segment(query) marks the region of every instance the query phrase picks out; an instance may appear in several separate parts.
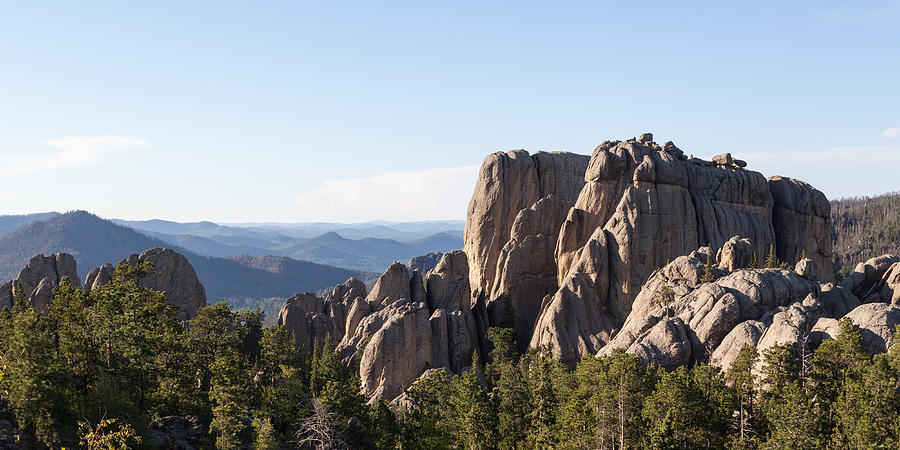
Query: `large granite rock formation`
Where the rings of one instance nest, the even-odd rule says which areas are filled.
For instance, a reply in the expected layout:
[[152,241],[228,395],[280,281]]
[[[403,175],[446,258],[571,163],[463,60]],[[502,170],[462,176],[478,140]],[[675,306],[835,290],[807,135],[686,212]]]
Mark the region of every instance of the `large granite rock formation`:
[[[644,135],[638,140],[604,142],[594,151],[585,175],[585,184],[575,204],[561,226],[555,251],[559,289],[543,303],[530,343],[534,348],[548,348],[569,362],[581,354],[597,351],[611,339],[625,322],[643,285],[654,271],[677,258],[705,245],[721,250],[722,268],[730,270],[749,265],[751,260],[764,260],[770,246],[775,246],[782,258],[793,265],[804,251],[815,261],[830,259],[830,222],[827,203],[821,193],[800,182],[779,178],[768,179],[726,158],[714,163],[688,158],[670,142],[661,146],[652,141],[652,136]],[[678,331],[672,321],[668,326],[673,333]],[[773,210],[777,207],[780,211],[776,222]],[[728,242],[737,235],[741,241]]]
[[539,200],[551,194],[568,204],[572,204],[584,184],[584,173],[588,163],[588,156],[562,152],[545,153],[541,152],[531,155],[522,149],[503,153],[499,152],[488,156],[481,166],[477,183],[468,208],[467,222],[464,232],[464,250],[469,259],[470,282],[475,295],[491,293],[496,275],[497,265],[502,249],[510,239],[513,225],[520,211],[531,207]]
[[[298,346],[310,348],[316,344],[322,345],[328,340],[337,343],[342,340],[354,314],[360,314],[361,310],[365,314],[371,313],[371,308],[365,300],[366,290],[364,283],[352,277],[343,283],[335,286],[324,299],[319,297],[314,293],[302,293],[294,296],[285,301],[278,314],[278,324],[283,326],[295,336]],[[354,327],[361,317],[358,317],[353,325]],[[354,313],[354,305],[358,309]]]
[[457,250],[443,255],[437,264],[424,279],[416,269],[410,278],[408,268],[396,262],[382,275],[366,298],[357,297],[350,306],[346,320],[346,331],[337,349],[348,359],[359,358],[363,393],[371,398],[394,399],[412,384],[427,367],[458,371],[470,363],[472,354],[477,345],[477,327],[470,304],[469,269],[465,253]]
[[58,287],[64,278],[68,278],[75,286],[80,286],[81,282],[77,274],[77,263],[72,255],[65,253],[57,253],[47,256],[40,254],[32,257],[15,279],[0,286],[0,306],[12,306],[14,297],[21,287],[23,297],[38,311],[42,312],[47,310],[52,300],[52,291]]
[[[139,255],[133,254],[120,262],[134,266],[146,262],[152,263],[156,269],[138,278],[137,282],[140,286],[165,293],[168,304],[179,307],[178,318],[182,320],[189,320],[196,316],[199,309],[207,304],[205,289],[197,277],[196,273],[187,258],[171,249],[161,248],[155,248],[144,251]],[[85,279],[85,290],[90,290],[110,282],[114,267],[110,264],[106,264],[91,271]]]

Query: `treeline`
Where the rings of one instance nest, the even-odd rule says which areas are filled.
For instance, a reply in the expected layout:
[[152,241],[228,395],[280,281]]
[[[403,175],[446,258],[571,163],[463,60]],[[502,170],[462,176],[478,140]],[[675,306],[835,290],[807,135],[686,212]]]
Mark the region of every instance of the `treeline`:
[[520,355],[511,329],[494,328],[487,331],[492,348],[485,359],[476,352],[472,368],[454,376],[440,369],[430,371],[390,407],[380,400],[369,404],[360,394],[358,372],[352,361],[348,366],[330,343],[311,349],[297,349],[293,336],[278,326],[263,327],[260,312],[235,312],[225,303],[207,306],[191,321],[180,323],[161,294],[137,286],[134,276],[150,268],[119,266],[112,282],[89,293],[63,282],[48,313],[38,314],[20,299],[0,317],[0,357],[2,361],[2,414],[16,426],[23,448],[38,446],[105,448],[152,446],[151,423],[166,416],[195,416],[202,430],[198,448],[398,448],[402,449],[637,448],[898,448],[900,444],[900,398],[898,394],[899,349],[872,357],[864,346],[861,331],[845,319],[839,336],[814,350],[776,347],[760,355],[751,347],[744,348],[732,369],[724,373],[706,363],[670,370],[644,365],[635,357],[620,351],[604,357],[585,356],[573,369],[536,352]]
[[834,265],[839,278],[849,275],[858,263],[886,253],[900,254],[900,193],[890,193],[874,197],[860,197],[835,200],[831,200],[832,234],[834,249]]

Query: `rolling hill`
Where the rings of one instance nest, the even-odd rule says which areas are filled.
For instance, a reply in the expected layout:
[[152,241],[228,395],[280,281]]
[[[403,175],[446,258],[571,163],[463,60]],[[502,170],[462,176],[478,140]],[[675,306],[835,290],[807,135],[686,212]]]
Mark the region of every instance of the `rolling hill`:
[[225,298],[245,298],[286,297],[302,291],[317,291],[342,282],[351,276],[366,280],[371,274],[305,261],[299,261],[284,257],[269,257],[264,265],[254,259],[208,257],[189,251],[83,211],[76,211],[27,224],[0,238],[0,279],[8,280],[14,278],[31,256],[40,253],[48,254],[63,251],[71,254],[77,259],[79,276],[83,278],[92,268],[108,262],[117,262],[131,254],[155,247],[170,247],[185,255],[194,267],[207,292],[210,303]]

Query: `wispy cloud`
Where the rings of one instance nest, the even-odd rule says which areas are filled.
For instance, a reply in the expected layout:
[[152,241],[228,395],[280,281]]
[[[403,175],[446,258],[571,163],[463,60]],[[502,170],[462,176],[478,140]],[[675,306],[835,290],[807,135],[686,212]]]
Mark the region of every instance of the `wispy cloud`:
[[9,176],[34,173],[99,163],[118,153],[134,149],[145,149],[150,147],[150,143],[141,138],[135,137],[109,136],[77,136],[45,141],[41,143],[56,150],[20,155],[0,155],[0,174]]
[[379,219],[388,220],[409,220],[452,219],[465,217],[467,206],[478,175],[478,166],[430,169],[419,171],[390,172],[367,178],[343,179],[328,180],[312,189],[297,196],[296,203],[304,220],[323,221],[358,221]]
[[896,138],[900,137],[900,127],[896,127],[894,128],[889,128],[885,130],[881,133],[881,137],[886,138]]

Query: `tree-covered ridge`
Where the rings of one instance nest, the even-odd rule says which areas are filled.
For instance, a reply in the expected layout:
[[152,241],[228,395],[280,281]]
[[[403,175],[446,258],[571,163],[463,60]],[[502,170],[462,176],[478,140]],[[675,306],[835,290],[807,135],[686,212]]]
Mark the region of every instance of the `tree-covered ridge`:
[[120,265],[111,283],[88,292],[63,281],[47,315],[38,314],[23,300],[0,314],[1,414],[13,424],[23,447],[47,445],[88,448],[102,442],[123,442],[131,447],[159,445],[159,424],[174,416],[194,419],[200,431],[193,445],[202,448],[501,448],[896,448],[900,443],[900,397],[897,390],[900,367],[900,347],[873,357],[863,345],[860,330],[845,318],[837,339],[827,340],[814,351],[781,346],[759,355],[749,346],[727,374],[706,364],[666,371],[620,351],[602,358],[586,355],[572,368],[537,353],[519,354],[512,329],[494,328],[487,330],[492,349],[488,355],[473,354],[473,367],[453,376],[442,370],[429,371],[389,408],[383,401],[368,404],[360,394],[358,371],[328,344],[299,349],[293,336],[280,326],[265,327],[258,312],[235,312],[225,302],[204,307],[193,321],[180,322],[162,295],[136,285],[135,277],[150,267]]
[[834,247],[834,265],[839,278],[852,273],[856,263],[887,253],[900,254],[900,193],[890,193],[872,197],[860,197],[831,200],[832,234]]
[[[69,253],[77,259],[79,276],[83,279],[90,270],[106,263],[115,263],[131,255],[156,247],[170,247],[165,242],[83,211],[73,211],[41,221],[36,221],[18,229],[0,239],[0,283],[13,279],[29,259],[37,254]],[[316,291],[333,286],[352,276],[362,279],[369,277],[367,273],[282,257],[240,258],[228,258],[206,257],[175,247],[176,251],[187,257],[205,288],[210,302],[226,298],[248,298],[289,297],[297,292]]]

